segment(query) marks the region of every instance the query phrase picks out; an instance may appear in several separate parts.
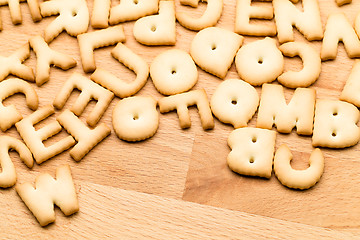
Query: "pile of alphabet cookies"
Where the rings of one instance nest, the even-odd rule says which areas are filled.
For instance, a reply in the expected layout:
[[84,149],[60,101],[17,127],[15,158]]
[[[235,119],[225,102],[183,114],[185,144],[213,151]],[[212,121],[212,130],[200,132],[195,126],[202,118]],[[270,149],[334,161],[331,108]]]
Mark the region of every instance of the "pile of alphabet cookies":
[[[12,149],[19,153],[21,160],[31,169],[34,158],[38,165],[70,148],[70,155],[76,161],[83,159],[93,148],[110,134],[111,130],[106,124],[98,122],[115,96],[121,99],[115,107],[112,114],[113,129],[120,139],[131,142],[143,141],[155,135],[159,125],[159,112],[164,113],[176,110],[182,129],[191,127],[188,107],[195,105],[198,109],[203,130],[214,129],[214,116],[221,122],[232,125],[235,129],[227,139],[231,151],[226,161],[231,170],[243,175],[270,178],[273,171],[280,182],[287,187],[297,189],[307,189],[315,185],[321,177],[324,167],[324,158],[320,148],[315,148],[309,159],[309,167],[304,170],[296,170],[291,167],[292,153],[285,144],[275,150],[276,131],[272,130],[274,125],[279,133],[290,133],[295,127],[297,134],[311,136],[313,147],[343,148],[356,145],[360,138],[360,131],[358,127],[360,100],[360,60],[355,63],[339,100],[316,100],[315,90],[309,87],[317,80],[321,72],[321,62],[336,58],[338,44],[342,41],[350,58],[360,57],[360,16],[353,27],[344,14],[331,14],[323,31],[317,0],[302,0],[303,10],[299,10],[290,0],[275,0],[265,6],[251,6],[251,0],[237,0],[234,32],[215,26],[222,15],[223,0],[207,0],[206,9],[200,17],[194,17],[185,12],[177,12],[173,0],[121,0],[119,4],[112,6],[111,0],[94,0],[92,12],[88,9],[86,0],[48,0],[40,3],[36,0],[27,0],[32,20],[36,22],[47,16],[57,16],[46,28],[43,35],[32,36],[27,44],[6,57],[0,55],[0,129],[4,132],[14,125],[24,142],[6,135],[0,135],[0,155],[1,159],[0,188],[13,187],[16,183],[16,172],[8,152]],[[43,227],[55,221],[54,203],[67,215],[71,215],[80,209],[69,165],[58,167],[55,179],[48,174],[40,174],[34,183],[17,184],[16,192]],[[77,63],[72,57],[49,48],[49,44],[63,31],[78,39],[82,67],[85,73],[91,73],[90,78],[75,72],[57,93],[51,105],[40,108],[37,94],[30,82],[35,82],[39,87],[49,81],[51,65],[66,70],[75,67]],[[176,20],[185,28],[198,32],[192,40],[190,52],[177,49],[167,50],[157,56],[149,66],[143,59],[124,44],[125,38],[123,27],[119,24],[128,21],[134,21],[133,34],[137,41],[145,46],[176,45]],[[127,82],[104,69],[96,67],[93,51],[98,48],[115,45],[111,52],[112,56],[136,74],[135,81]],[[217,88],[209,101],[205,90],[191,90],[198,81],[198,67],[223,80],[234,61],[240,78],[224,80]],[[25,94],[27,106],[35,112],[25,117],[13,106],[4,106],[1,101],[16,93]],[[62,110],[74,89],[82,92],[69,109],[63,110],[54,122],[36,130],[34,125],[54,114],[56,109]],[[157,101],[152,97],[133,96],[146,85],[149,75],[156,89],[165,96]],[[308,40],[322,40],[321,54],[306,43],[294,41],[293,26]],[[284,71],[284,57],[300,57],[304,67],[299,71]],[[12,23],[21,24],[20,0],[8,1]],[[44,146],[44,141],[64,129],[70,134],[51,146]],[[92,99],[97,103],[84,123],[79,117]],[[30,55],[31,50],[36,54],[36,71],[23,63]],[[265,38],[243,45],[242,35],[259,36]],[[295,89],[291,101],[286,104],[283,86]],[[200,0],[180,0],[180,4],[196,8]],[[275,18],[275,25],[270,25],[249,21],[255,19],[269,20]],[[257,128],[246,127],[257,111]],[[338,5],[348,4],[351,0],[336,0]],[[254,87],[262,86],[261,99]],[[89,23],[96,30],[88,32]],[[271,37],[276,36],[280,45]],[[276,80],[281,84],[270,84]]]

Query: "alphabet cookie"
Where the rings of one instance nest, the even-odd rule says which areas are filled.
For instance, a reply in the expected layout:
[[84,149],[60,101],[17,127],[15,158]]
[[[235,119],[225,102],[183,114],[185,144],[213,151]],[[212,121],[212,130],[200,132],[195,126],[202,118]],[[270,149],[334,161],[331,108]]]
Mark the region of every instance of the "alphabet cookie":
[[262,92],[257,122],[257,127],[271,129],[274,124],[280,133],[290,133],[295,126],[299,135],[311,135],[313,130],[313,123],[316,93],[314,89],[306,88],[297,88],[294,93],[292,98],[288,105],[286,102],[283,91],[283,87],[280,85],[268,84],[264,84],[262,88]]
[[83,124],[81,120],[80,120],[70,111],[66,109],[62,114],[57,117],[57,120],[67,131],[70,134],[76,139],[77,143],[70,151],[70,155],[74,160],[79,161],[92,149],[99,143],[104,139],[111,133],[111,129],[103,123],[99,124],[98,126],[93,129],[90,129]]
[[20,6],[20,0],[3,0],[0,2],[0,6],[8,5],[10,12],[11,19],[13,24],[21,24],[22,22],[22,18]]
[[42,142],[60,132],[62,129],[61,125],[56,121],[49,124],[38,130],[35,130],[34,125],[45,119],[56,112],[51,105],[47,105],[21,120],[21,121],[15,124],[17,130],[24,141],[33,154],[35,161],[39,164],[68,149],[75,144],[75,140],[70,136],[64,138],[52,145],[47,147]]
[[87,6],[87,2],[84,0],[51,0],[47,1],[44,1],[40,6],[42,16],[45,17],[59,14],[58,15],[55,20],[48,25],[45,30],[44,34],[44,38],[47,43],[49,43],[63,31],[65,31],[72,36],[76,36],[87,31],[89,23],[89,12]]
[[52,178],[49,174],[46,173],[38,175],[35,181],[35,189],[31,183],[20,184],[16,186],[16,191],[25,204],[37,219],[41,226],[45,226],[55,221],[55,217],[54,204],[56,204],[67,217],[79,211],[79,206],[75,187],[72,179],[70,167],[67,164],[56,168],[56,179]]
[[211,27],[200,31],[196,35],[192,41],[191,46],[190,53],[193,59],[198,66],[205,71],[210,73],[220,78],[225,78],[229,68],[230,68],[235,56],[243,41],[243,37],[235,33],[225,29],[215,27]]
[[202,90],[195,90],[188,92],[170,96],[160,99],[158,103],[159,104],[160,112],[164,113],[176,110],[178,115],[181,128],[185,129],[191,127],[191,121],[188,109],[189,106],[196,105],[199,111],[202,126],[204,130],[213,129],[214,127],[214,122],[209,104],[205,90],[201,89]]
[[349,147],[357,144],[360,138],[360,129],[357,125],[360,116],[359,111],[355,106],[349,103],[340,101],[320,99],[321,100],[317,100],[316,105],[314,123],[314,128],[312,140],[312,145],[315,147],[342,148]]
[[25,163],[27,167],[32,168],[33,166],[33,158],[31,153],[24,143],[19,140],[15,138],[2,135],[4,136],[0,136],[0,160],[2,172],[0,174],[0,188],[6,188],[11,187],[15,185],[17,178],[15,168],[13,163],[9,155],[9,150],[14,149],[19,155],[21,160]]
[[97,68],[95,72],[91,75],[91,79],[102,86],[113,92],[117,97],[123,98],[131,96],[137,93],[145,85],[149,75],[149,67],[145,60],[143,60],[140,56],[136,54],[122,43],[118,43],[116,47],[111,51],[112,56],[127,67],[133,71],[136,75],[136,79],[131,82],[127,82],[120,79],[106,70]]
[[31,16],[33,21],[36,22],[40,21],[42,18],[42,16],[40,12],[40,8],[38,0],[27,0],[27,4],[28,4]]
[[160,54],[154,59],[150,67],[150,75],[156,89],[161,93],[165,95],[172,95],[188,91],[197,83],[198,77],[198,72],[196,66],[194,62],[188,53],[182,50],[176,49],[171,49]]
[[156,133],[159,125],[159,114],[156,108],[157,102],[151,97],[134,96],[136,97],[132,97],[126,98],[118,102],[116,106],[113,111],[112,117],[112,121],[115,132],[120,139],[131,142],[140,141],[150,138]]
[[257,92],[254,87],[247,83],[239,79],[230,79],[226,80],[219,85],[215,91],[211,99],[211,109],[215,117],[217,117],[221,122],[226,123],[232,124],[235,128],[246,127],[248,121],[252,118],[256,111],[258,107],[259,103],[259,97]]
[[78,41],[80,50],[80,54],[82,63],[83,70],[87,73],[92,72],[96,69],[96,66],[93,51],[97,48],[113,45],[119,42],[124,42],[126,38],[122,26],[115,26],[109,28],[96,31],[92,32],[84,33],[77,36]]
[[251,4],[252,0],[237,0],[236,9],[235,32],[241,34],[255,36],[275,36],[277,32],[275,24],[269,23],[251,23],[250,20],[253,19],[271,20],[274,16],[274,12],[273,8],[269,3],[269,6],[252,6]]
[[227,158],[227,164],[231,170],[240,174],[250,176],[257,176],[267,178],[271,178],[276,136],[276,132],[271,130],[246,127],[244,128],[238,128],[231,133],[228,138],[228,146],[232,149]]
[[289,149],[286,144],[282,144],[277,150],[274,159],[274,172],[279,181],[284,185],[290,188],[299,189],[303,190],[310,188],[316,184],[320,179],[324,170],[324,158],[322,153],[320,149],[314,149],[310,156],[309,163],[309,167],[304,170],[296,170],[292,168],[290,163],[293,157]]
[[[188,13],[178,11],[176,14],[176,18],[181,25],[189,29],[198,31],[208,27],[215,26],[221,16],[223,8],[223,0],[201,0],[203,2],[207,2],[207,7],[202,16],[198,18],[191,17]],[[199,0],[180,0],[181,4],[190,6],[195,8],[198,7]]]
[[284,62],[283,56],[280,50],[277,48],[275,40],[268,37],[264,38],[266,39],[256,41],[248,44],[240,48],[236,56],[235,62],[237,71],[240,77],[240,78],[254,86],[259,86],[265,83],[268,83],[273,81],[283,72]]
[[[143,17],[157,13],[159,8],[159,0],[121,0],[119,4],[111,8],[109,22],[112,26],[121,22],[130,21],[136,20]],[[108,1],[106,0],[99,0],[102,1]]]
[[27,43],[17,50],[12,54],[8,57],[6,57],[0,56],[0,82],[4,79],[10,74],[14,75],[25,80],[31,81],[31,82],[35,81],[34,73],[33,72],[32,68],[29,67],[21,63],[25,62],[24,61],[30,57],[30,51],[29,44]]
[[55,66],[60,68],[64,70],[67,70],[76,66],[77,64],[75,60],[69,56],[62,53],[57,52],[51,49],[41,36],[35,36],[31,38],[30,37],[29,42],[31,47],[35,53],[37,58],[36,71],[36,85],[40,86],[50,80],[50,66],[54,65]]
[[165,0],[159,2],[159,14],[157,15],[147,16],[140,19],[135,22],[133,29],[133,34],[136,40],[140,43],[146,45],[175,45],[176,41],[176,30],[175,7],[175,2],[171,0],[172,1],[163,1]]
[[352,68],[350,75],[347,80],[342,92],[339,99],[353,104],[358,107],[360,107],[360,97],[358,89],[360,89],[360,60],[355,60],[355,62]]
[[346,4],[349,4],[353,1],[351,0],[336,0],[336,3],[339,7]]
[[289,71],[282,73],[278,78],[278,82],[287,87],[292,88],[303,87],[307,87],[314,83],[318,78],[321,72],[321,61],[320,54],[309,45],[305,43],[301,42],[289,42],[280,46],[279,48],[285,57],[286,56],[291,57],[298,56],[302,59],[303,63],[303,68],[300,72]]
[[107,28],[109,24],[108,24],[111,5],[111,0],[94,0],[93,3],[93,7],[91,19],[91,26],[94,28]]
[[80,95],[73,105],[72,104],[71,111],[74,112],[79,117],[89,102],[93,99],[97,100],[97,104],[87,118],[87,122],[90,126],[94,127],[98,122],[104,113],[114,96],[114,94],[97,84],[85,77],[75,72],[67,81],[62,88],[58,93],[55,98],[53,102],[54,107],[58,109],[62,109],[70,95],[73,90],[77,89],[81,91]]
[[2,102],[7,98],[12,95],[17,93],[21,93],[25,94],[27,106],[32,110],[36,110],[38,107],[38,96],[33,87],[28,83],[20,79],[14,78],[12,79],[8,79],[0,83],[0,128],[3,132],[7,130],[14,125],[14,124],[22,119],[21,113],[16,109],[14,105],[4,106]]
[[342,41],[348,56],[352,58],[360,57],[360,42],[353,27],[349,22],[346,16],[342,13],[336,13],[329,15],[326,25],[321,51],[321,58],[323,61],[328,60],[335,59],[337,54],[337,49],[339,41]]
[[317,40],[321,40],[323,37],[323,32],[318,0],[303,0],[302,3],[304,11],[300,11],[292,2],[296,2],[298,1],[282,0],[274,0],[273,3],[275,16],[275,20],[278,34],[277,35],[279,42],[282,43],[294,40],[293,31],[293,25],[304,35],[306,39],[310,41]]

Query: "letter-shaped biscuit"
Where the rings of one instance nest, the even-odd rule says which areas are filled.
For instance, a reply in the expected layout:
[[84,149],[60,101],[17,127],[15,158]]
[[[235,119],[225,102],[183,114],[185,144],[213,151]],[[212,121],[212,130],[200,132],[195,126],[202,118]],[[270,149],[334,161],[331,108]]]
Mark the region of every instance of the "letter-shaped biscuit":
[[136,21],[133,28],[133,34],[136,40],[140,43],[146,45],[175,45],[176,41],[176,28],[175,9],[175,5],[174,1],[160,1],[159,8],[159,14],[150,16],[144,17]]
[[226,80],[219,85],[215,91],[211,99],[211,109],[215,117],[217,117],[221,122],[226,123],[232,124],[235,128],[246,127],[249,120],[252,118],[256,111],[259,103],[259,97],[254,87],[247,83],[239,79],[230,79]]
[[49,43],[55,38],[63,31],[65,31],[72,36],[76,36],[87,31],[89,23],[89,12],[87,6],[87,2],[84,0],[52,0],[41,3],[40,7],[41,11],[41,15],[45,17],[49,16],[58,15],[55,20],[48,25],[45,30],[44,38],[47,43]]
[[57,205],[66,216],[71,215],[79,211],[79,206],[75,187],[72,179],[70,167],[67,164],[56,168],[56,179],[52,178],[49,174],[46,173],[38,175],[35,181],[35,189],[31,183],[20,184],[16,186],[16,191],[25,204],[37,219],[41,226],[45,226],[55,221],[55,217],[54,204]]
[[303,87],[307,87],[314,83],[318,78],[321,72],[321,61],[320,54],[314,49],[310,45],[303,42],[289,42],[280,46],[279,48],[285,57],[286,56],[291,57],[298,56],[302,59],[303,63],[303,68],[300,72],[289,71],[285,72],[278,77],[278,82],[287,87],[292,88]]
[[118,102],[116,106],[113,111],[112,120],[113,125],[115,132],[120,139],[133,142],[136,141],[141,141],[152,137],[157,131],[159,124],[159,114],[156,108],[157,104],[156,100],[151,97],[134,96],[136,97],[132,97],[126,98]]
[[340,96],[340,100],[346,101],[353,104],[358,107],[360,107],[360,60],[355,60],[355,62],[353,66],[349,77]]
[[42,20],[42,16],[40,12],[40,8],[38,0],[27,0],[27,3],[29,7],[30,12],[33,22],[37,22],[41,20]]
[[49,48],[48,44],[44,40],[41,36],[35,36],[31,38],[30,37],[29,42],[31,47],[35,53],[37,58],[36,71],[36,85],[40,86],[49,80],[50,76],[50,66],[54,65],[55,66],[60,68],[63,70],[67,70],[76,66],[76,61],[71,57],[62,53],[57,52]]
[[270,178],[271,176],[274,153],[276,136],[276,132],[271,130],[246,127],[244,128],[238,128],[231,133],[228,138],[228,146],[232,149],[227,158],[227,164],[232,171],[249,176],[256,176]]
[[93,9],[91,19],[91,26],[94,28],[107,28],[109,24],[108,25],[109,13],[110,15],[111,0],[94,0],[93,3]]
[[70,151],[70,155],[74,160],[79,161],[92,149],[99,143],[104,139],[111,133],[111,129],[103,123],[93,129],[91,129],[85,126],[80,119],[79,119],[70,111],[67,109],[57,117],[57,120],[67,131],[70,134],[76,139],[77,143]]
[[[216,25],[221,16],[223,8],[223,0],[201,0],[203,2],[207,2],[207,7],[202,16],[198,18],[190,17],[192,16],[187,13],[183,12],[176,12],[176,17],[179,23],[186,28],[197,31],[209,27]],[[181,4],[190,6],[195,8],[197,7],[200,0],[179,0]]]
[[97,48],[118,44],[116,43],[125,41],[125,35],[122,26],[115,26],[109,28],[87,33],[81,34],[77,36],[78,41],[80,49],[80,53],[82,64],[83,69],[85,73],[93,72],[96,68],[95,60],[93,51]]
[[339,41],[343,42],[346,51],[348,56],[352,58],[360,57],[360,42],[356,33],[354,29],[346,17],[343,13],[334,13],[336,14],[331,14],[328,18],[324,34],[324,37],[321,50],[321,58],[323,61],[328,60],[335,59],[337,54],[337,49]]
[[[8,5],[9,7],[11,17],[13,25],[14,24],[21,24],[22,22],[22,18],[20,6],[20,2],[26,1],[24,0],[1,0],[0,2],[0,6]],[[32,18],[34,22],[40,21],[42,18],[40,11],[38,0],[26,0],[29,7],[30,13]],[[0,20],[0,31],[1,29],[1,18]]]
[[313,123],[316,93],[314,89],[304,88],[297,88],[294,93],[292,98],[289,104],[286,104],[282,85],[264,84],[262,88],[262,92],[257,122],[257,127],[271,129],[274,124],[280,133],[290,133],[295,126],[298,134],[301,135],[312,135]]
[[9,7],[11,19],[13,24],[21,24],[22,22],[22,18],[20,6],[20,0],[1,0],[0,2],[0,6],[8,5]]
[[254,86],[259,86],[265,83],[268,83],[273,81],[283,72],[284,62],[283,56],[280,50],[277,48],[275,40],[267,37],[265,39],[252,42],[240,48],[236,56],[235,62],[237,71],[241,79],[242,79]]
[[27,43],[12,54],[8,57],[6,57],[0,56],[0,82],[4,79],[10,74],[14,75],[25,80],[31,81],[32,82],[35,80],[34,75],[32,68],[29,67],[21,63],[24,61],[28,58],[30,57],[30,51],[29,44]]
[[38,107],[38,96],[35,91],[33,87],[28,83],[20,79],[13,78],[15,79],[9,79],[4,81],[0,83],[0,130],[5,131],[14,125],[14,124],[22,119],[22,116],[15,107],[14,105],[4,106],[2,103],[6,98],[14,94],[18,93],[22,93],[25,95],[26,99],[27,106],[32,110],[36,110]]
[[205,90],[201,89],[202,90],[195,90],[188,92],[170,96],[160,99],[158,103],[159,104],[160,112],[164,113],[176,110],[178,115],[181,128],[185,129],[191,127],[191,121],[188,109],[189,106],[196,105],[199,111],[202,126],[204,130],[213,129],[214,127],[214,122],[213,118],[207,97]]
[[[109,22],[112,26],[121,22],[130,21],[136,20],[143,17],[157,13],[159,8],[159,0],[120,0],[120,3],[116,6],[112,7],[110,10],[110,15]],[[103,1],[105,0],[101,0],[99,1]]]
[[296,170],[292,168],[290,163],[293,157],[291,152],[285,143],[277,149],[274,159],[274,172],[279,181],[284,185],[290,188],[305,190],[315,185],[320,179],[322,175],[324,168],[324,158],[322,153],[320,149],[314,149],[309,159],[309,167],[304,170]]
[[278,32],[277,36],[280,43],[282,43],[294,40],[293,31],[293,25],[304,35],[306,39],[310,41],[317,40],[321,40],[323,37],[323,33],[319,7],[318,0],[302,0],[302,3],[304,11],[300,11],[290,0],[274,0],[273,3],[275,16],[275,20]]
[[205,71],[210,73],[220,78],[225,78],[229,68],[230,68],[235,56],[243,41],[243,37],[231,31],[215,27],[210,27],[212,28],[207,28],[198,32],[192,41],[191,46],[190,53],[193,59],[197,65]]
[[316,103],[313,134],[312,141],[312,145],[316,147],[343,148],[352,146],[358,143],[360,136],[360,128],[356,125],[359,120],[359,110],[353,105],[349,103],[340,101],[319,99]]
[[250,23],[250,19],[262,19],[269,20],[273,19],[274,11],[272,6],[251,6],[252,0],[237,0],[236,11],[235,32],[241,34],[255,36],[274,36],[277,32],[276,27],[273,23],[261,24],[255,23]]
[[35,130],[34,125],[38,123],[46,118],[51,115],[55,113],[54,109],[50,104],[36,111],[30,115],[26,117],[19,122],[15,124],[17,130],[24,141],[33,154],[35,159],[36,163],[40,164],[45,161],[58,154],[66,150],[75,144],[75,140],[70,136],[62,139],[58,142],[50,146],[46,147],[43,143],[43,141],[60,132],[62,129],[61,125],[56,121],[49,124],[38,130]]
[[13,149],[19,153],[20,158],[29,168],[33,168],[33,158],[31,153],[24,143],[19,140],[15,138],[2,135],[4,136],[0,136],[0,159],[2,172],[0,174],[0,187],[5,188],[12,187],[16,182],[17,178],[15,168],[13,163],[9,155],[9,150]]
[[351,0],[335,0],[338,7],[339,7],[346,4],[349,4],[353,1]]
[[93,99],[97,100],[97,104],[87,118],[87,122],[90,126],[94,127],[98,122],[104,113],[114,96],[114,94],[87,78],[77,73],[74,73],[63,86],[61,90],[58,93],[53,102],[53,105],[58,109],[62,109],[74,89],[78,89],[82,92],[74,104],[72,105],[71,110],[73,112],[78,116],[80,116],[89,102]]
[[198,77],[198,72],[195,64],[190,55],[186,52],[182,50],[178,49],[172,49],[164,52],[158,55],[153,61],[150,67],[150,72],[151,78],[157,90],[161,93],[165,95],[171,95],[180,93],[185,92],[189,90],[197,83]]
[[91,75],[91,79],[102,86],[113,92],[117,97],[123,98],[131,96],[137,93],[145,85],[149,75],[149,67],[145,60],[143,60],[140,56],[136,54],[122,43],[118,43],[116,47],[111,51],[112,56],[127,67],[132,70],[133,70],[136,75],[136,79],[131,82],[127,82],[120,79],[106,70],[97,68],[93,74]]

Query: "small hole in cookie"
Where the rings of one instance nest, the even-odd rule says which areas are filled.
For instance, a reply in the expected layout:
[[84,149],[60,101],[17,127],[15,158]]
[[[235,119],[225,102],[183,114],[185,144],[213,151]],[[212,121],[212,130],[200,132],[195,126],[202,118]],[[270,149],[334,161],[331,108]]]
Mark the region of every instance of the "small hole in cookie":
[[175,69],[172,69],[171,74],[173,75],[177,73]]
[[255,136],[252,138],[252,142],[255,143],[256,143],[257,139]]
[[252,156],[249,160],[249,163],[254,163],[254,158]]
[[138,120],[140,118],[136,115],[134,115],[133,118],[133,120]]
[[232,100],[231,104],[232,103],[234,106],[235,104],[236,106],[237,102],[236,100]]
[[138,4],[138,0],[133,0],[133,2],[135,5]]
[[262,58],[261,60],[260,58],[258,61],[258,64],[262,64],[263,62]]
[[333,116],[337,116],[339,114],[337,112],[333,112]]
[[156,26],[152,26],[151,29],[152,32],[155,32],[156,30]]
[[334,137],[336,137],[337,133],[336,135],[336,132],[333,132],[332,135]]
[[211,49],[214,50],[216,50],[216,46],[217,45],[213,44]]
[[72,16],[75,17],[77,16],[77,12],[73,11],[75,12],[72,12]]

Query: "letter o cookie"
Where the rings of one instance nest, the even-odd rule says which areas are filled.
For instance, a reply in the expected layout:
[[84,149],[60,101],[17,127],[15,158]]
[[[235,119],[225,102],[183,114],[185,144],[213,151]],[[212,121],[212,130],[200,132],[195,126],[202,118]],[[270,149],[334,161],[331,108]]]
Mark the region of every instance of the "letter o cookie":
[[159,114],[156,108],[157,102],[151,97],[146,97],[136,96],[123,99],[117,104],[113,111],[112,119],[113,125],[115,132],[120,139],[131,142],[140,141],[144,140],[153,136],[157,131],[159,123]]
[[236,68],[241,79],[242,79],[254,86],[259,86],[264,83],[268,83],[273,81],[283,72],[284,62],[283,56],[280,50],[277,48],[275,40],[268,37],[267,38],[250,43],[240,48],[238,52],[235,60]]
[[152,63],[150,69],[150,74],[153,82],[157,90],[161,93],[165,95],[172,95],[182,93],[187,91],[191,89],[196,83],[198,79],[198,72],[195,64],[190,55],[186,52],[182,50],[177,49],[173,49],[165,52],[157,56]]
[[226,123],[232,124],[235,128],[246,127],[248,121],[252,118],[256,111],[259,103],[259,97],[254,87],[247,83],[239,79],[230,79],[221,83],[216,90],[213,95],[211,99],[211,109],[213,113],[221,122]]

